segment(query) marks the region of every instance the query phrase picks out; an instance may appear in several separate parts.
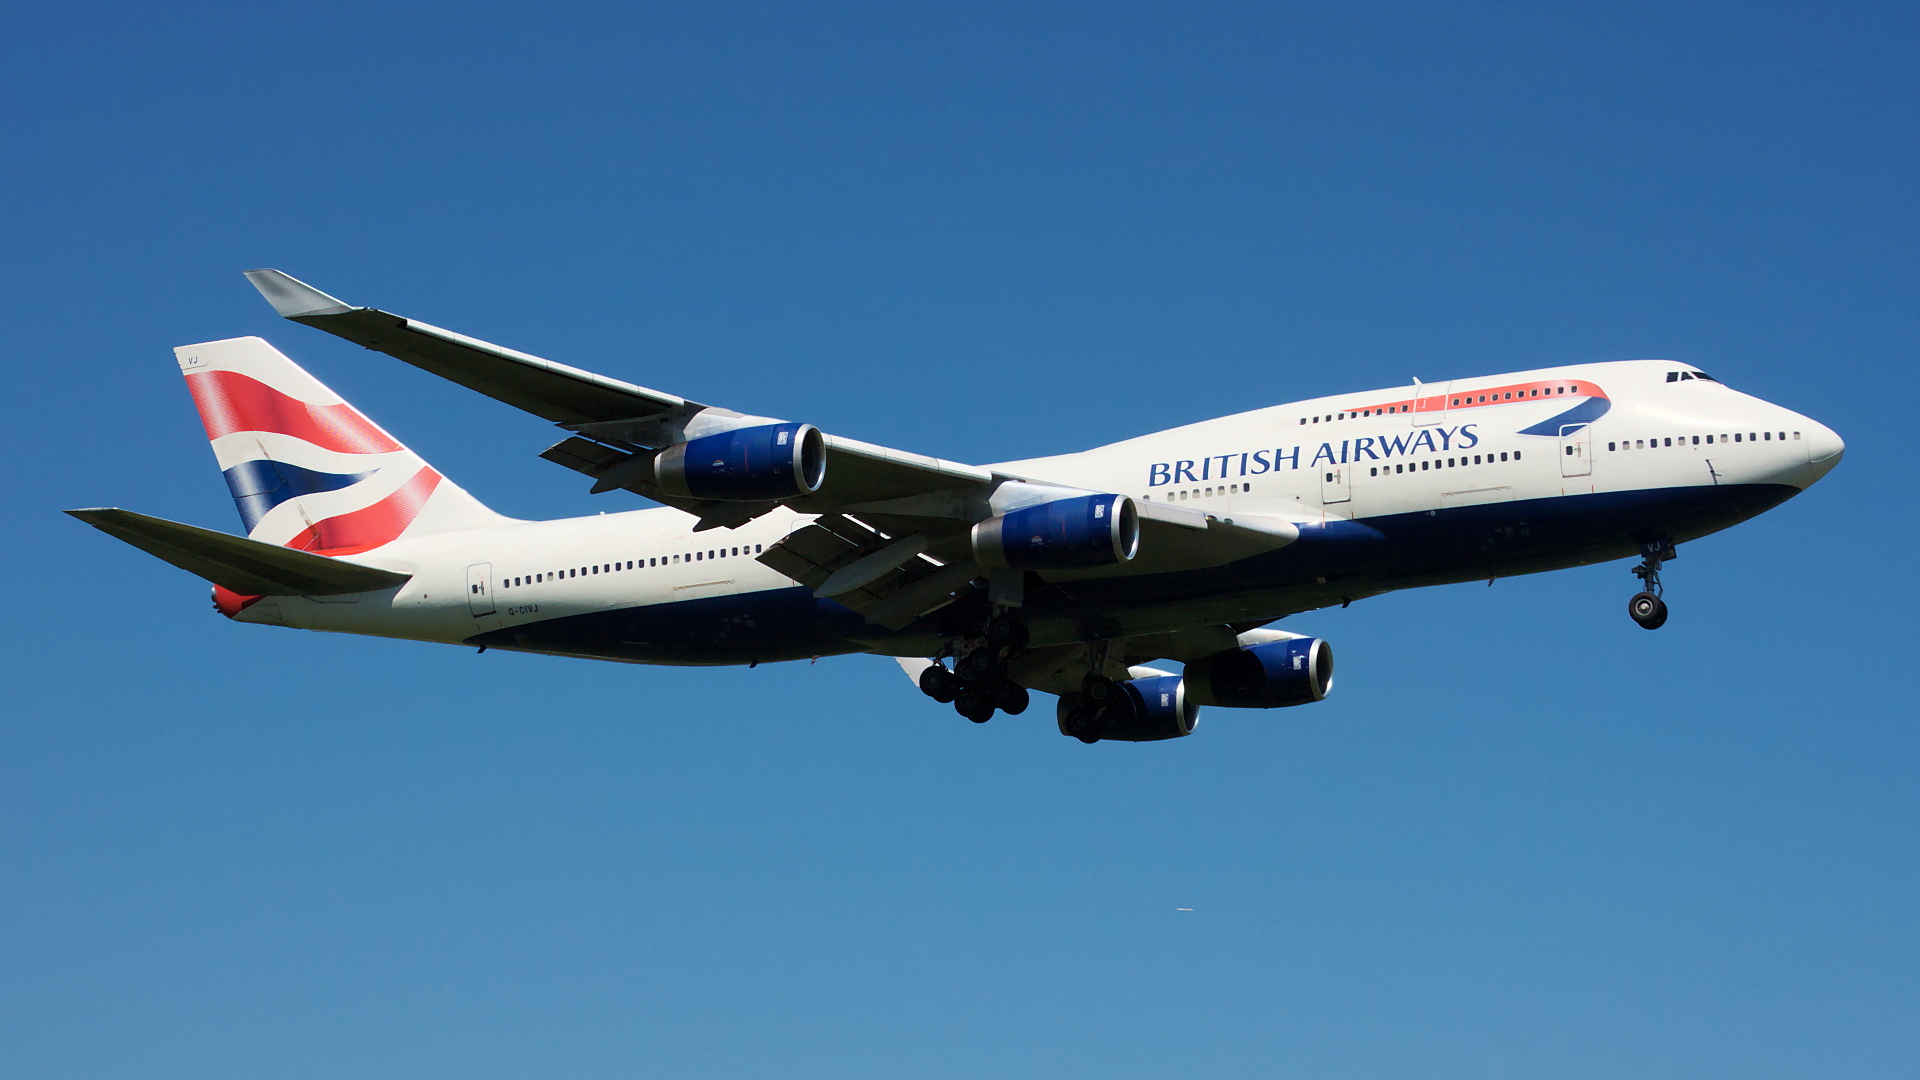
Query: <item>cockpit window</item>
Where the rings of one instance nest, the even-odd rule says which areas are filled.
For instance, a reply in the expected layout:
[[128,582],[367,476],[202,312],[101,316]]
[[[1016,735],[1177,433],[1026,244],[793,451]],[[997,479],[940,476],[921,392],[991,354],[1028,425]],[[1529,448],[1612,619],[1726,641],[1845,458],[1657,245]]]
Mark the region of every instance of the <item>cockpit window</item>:
[[1669,371],[1666,376],[1666,381],[1670,383],[1691,380],[1718,381],[1706,373],[1696,370],[1689,371]]

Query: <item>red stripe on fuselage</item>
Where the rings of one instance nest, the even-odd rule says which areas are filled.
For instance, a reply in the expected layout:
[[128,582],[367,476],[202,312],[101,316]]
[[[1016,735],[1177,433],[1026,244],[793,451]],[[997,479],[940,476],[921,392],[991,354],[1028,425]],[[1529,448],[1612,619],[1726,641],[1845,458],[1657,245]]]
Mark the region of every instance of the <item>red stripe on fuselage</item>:
[[1450,394],[1429,396],[1355,407],[1346,410],[1342,418],[1393,413],[1428,413],[1515,403],[1525,400],[1537,401],[1552,398],[1563,399],[1576,396],[1607,399],[1607,393],[1589,380],[1553,380],[1539,380],[1493,387],[1482,387]]
[[388,453],[402,447],[348,404],[315,405],[297,400],[249,376],[237,372],[217,370],[190,374],[185,377],[210,440],[239,431],[261,431],[293,436],[334,452],[358,454]]
[[331,556],[349,555],[385,545],[398,538],[412,522],[443,477],[430,467],[424,467],[396,491],[368,507],[322,520],[311,525],[283,546]]

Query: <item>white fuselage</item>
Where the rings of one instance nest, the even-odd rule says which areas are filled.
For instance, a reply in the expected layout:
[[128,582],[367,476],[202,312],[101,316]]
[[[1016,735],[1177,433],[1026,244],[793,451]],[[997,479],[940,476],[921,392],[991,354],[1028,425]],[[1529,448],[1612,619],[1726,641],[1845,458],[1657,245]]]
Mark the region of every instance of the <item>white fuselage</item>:
[[[1606,509],[1637,493],[1768,487],[1802,490],[1832,467],[1844,447],[1833,431],[1796,413],[1699,377],[1684,363],[1629,361],[1564,367],[1308,400],[1183,426],[1073,454],[1004,463],[995,472],[1205,511],[1302,522],[1386,522],[1477,507],[1473,527],[1482,529],[1501,505],[1587,498],[1596,546],[1608,544]],[[357,560],[414,576],[395,592],[330,598],[266,597],[238,614],[240,621],[453,643],[500,631],[618,610],[747,597],[796,588],[795,583],[753,557],[812,519],[781,509],[735,528],[695,532],[693,516],[665,507],[544,522],[523,521],[393,542]],[[1221,614],[1173,603],[1165,627]],[[1591,560],[1534,553],[1515,572]],[[602,650],[535,644],[532,651],[608,655]],[[1256,599],[1247,610],[1271,619],[1290,612],[1262,609]],[[735,619],[755,619],[753,605],[743,604]],[[736,662],[759,659],[750,648]]]

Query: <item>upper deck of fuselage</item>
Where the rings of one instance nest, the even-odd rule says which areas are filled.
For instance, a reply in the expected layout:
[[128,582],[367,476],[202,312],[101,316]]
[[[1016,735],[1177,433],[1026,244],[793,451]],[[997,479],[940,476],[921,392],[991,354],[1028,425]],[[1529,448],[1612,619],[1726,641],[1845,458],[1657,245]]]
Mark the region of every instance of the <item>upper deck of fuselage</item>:
[[1719,425],[1789,426],[1814,432],[1815,454],[1840,441],[1830,430],[1788,409],[1735,390],[1692,365],[1668,360],[1644,359],[1565,365],[1337,394],[1266,407],[1169,428],[1079,452],[998,463],[989,467],[1007,474],[1097,487],[1119,462],[1170,459],[1223,452],[1229,447],[1293,444],[1332,444],[1426,426],[1488,434],[1558,437],[1562,430],[1587,425],[1615,426],[1637,418],[1647,423],[1704,429]]

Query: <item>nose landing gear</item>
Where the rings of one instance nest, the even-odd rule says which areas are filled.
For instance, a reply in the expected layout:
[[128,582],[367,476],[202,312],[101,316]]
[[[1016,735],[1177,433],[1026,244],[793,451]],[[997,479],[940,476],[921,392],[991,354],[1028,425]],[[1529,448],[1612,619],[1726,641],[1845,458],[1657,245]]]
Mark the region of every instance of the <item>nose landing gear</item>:
[[1641,544],[1643,558],[1640,564],[1633,569],[1633,573],[1642,580],[1643,590],[1629,600],[1629,616],[1643,628],[1651,630],[1660,628],[1667,620],[1669,612],[1664,600],[1660,574],[1662,563],[1678,557],[1672,541],[1660,540]]

